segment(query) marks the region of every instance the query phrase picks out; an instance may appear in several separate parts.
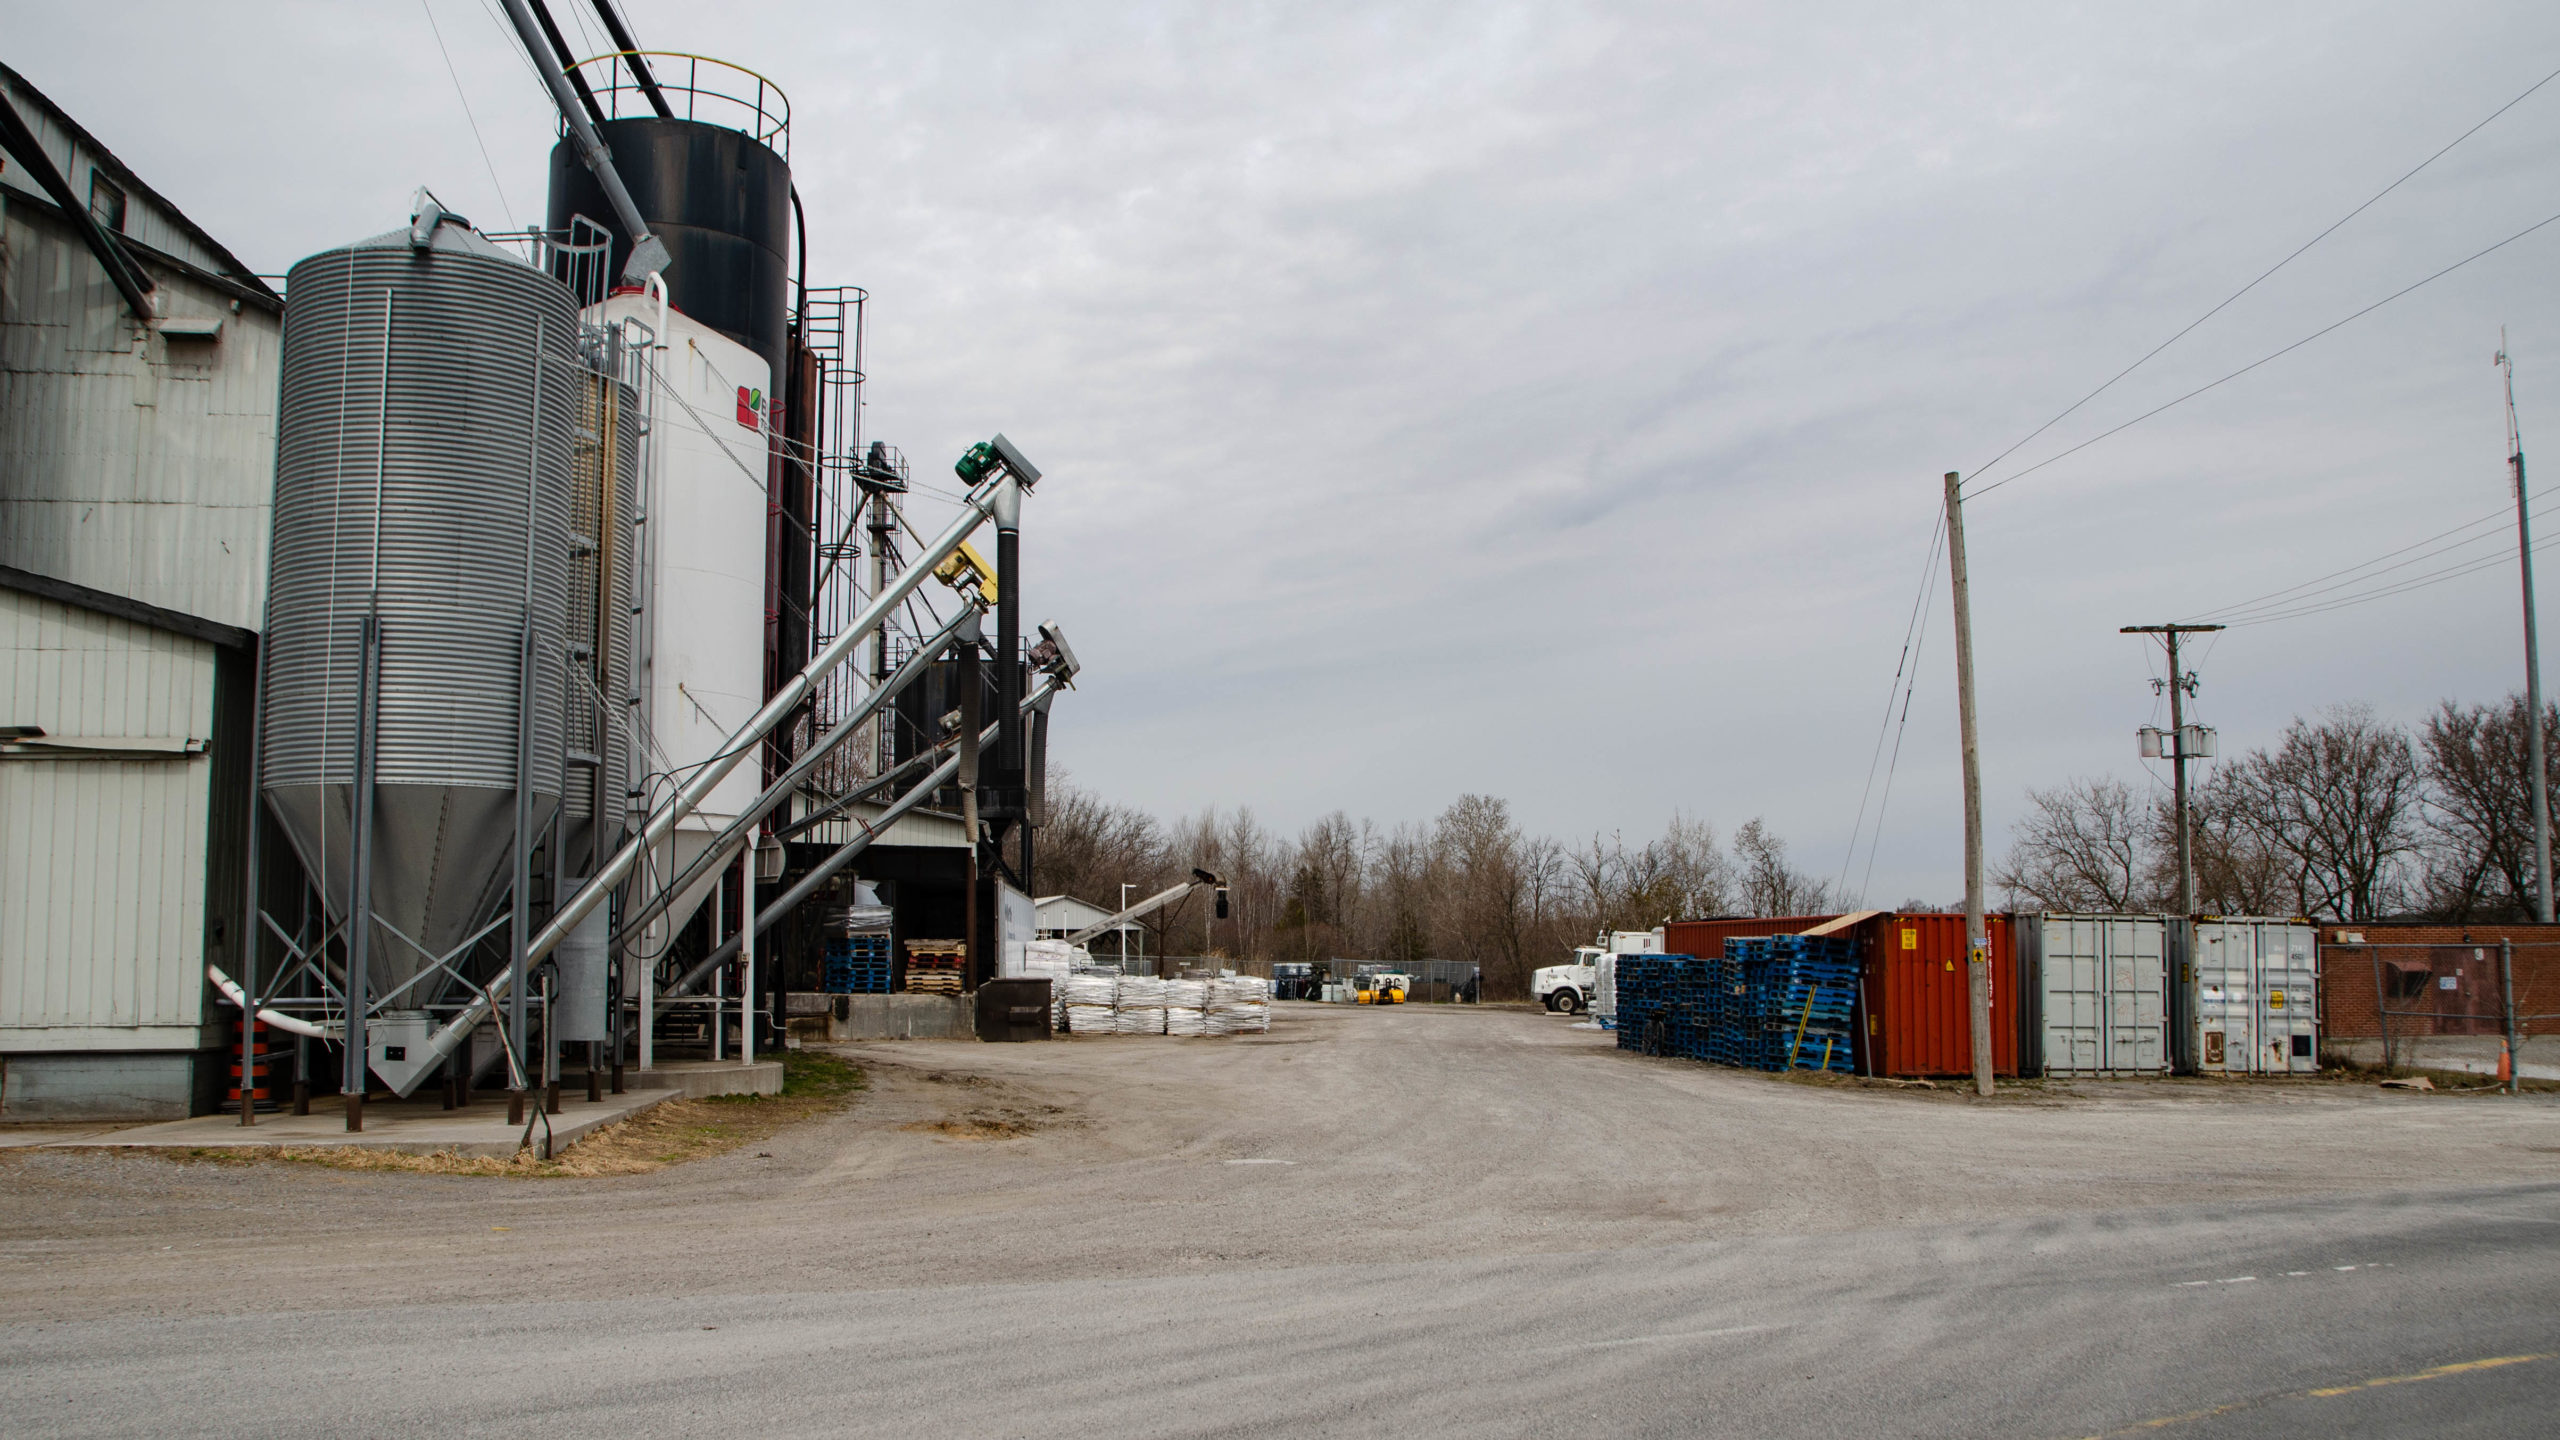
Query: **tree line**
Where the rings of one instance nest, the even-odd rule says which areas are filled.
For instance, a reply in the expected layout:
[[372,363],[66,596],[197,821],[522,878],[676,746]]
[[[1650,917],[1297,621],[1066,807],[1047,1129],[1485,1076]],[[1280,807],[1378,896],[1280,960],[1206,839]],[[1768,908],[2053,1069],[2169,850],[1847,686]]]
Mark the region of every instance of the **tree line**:
[[1203,891],[1144,920],[1146,950],[1156,955],[1219,955],[1258,970],[1276,962],[1345,958],[1407,964],[1429,959],[1476,963],[1488,998],[1523,998],[1532,970],[1568,959],[1570,950],[1609,930],[1638,930],[1704,914],[1817,914],[1832,903],[1831,884],[1794,866],[1783,838],[1756,817],[1723,841],[1709,823],[1675,814],[1660,836],[1636,844],[1613,833],[1576,844],[1526,833],[1500,797],[1464,794],[1428,823],[1382,826],[1335,811],[1288,835],[1264,827],[1249,808],[1213,809],[1169,822],[1054,777],[1039,851],[1039,888],[1117,911],[1125,884],[1131,902],[1180,882],[1197,866],[1225,878],[1230,888],[1230,916],[1217,920]]
[[[2190,825],[2196,905],[2204,913],[2305,916],[2350,921],[2408,918],[2462,923],[2530,920],[2536,895],[2527,704],[2520,694],[2494,705],[2443,703],[2413,730],[2379,720],[2364,706],[2341,706],[2290,722],[2275,745],[2220,762],[2190,762]],[[2162,911],[2174,908],[2177,890],[2174,806],[2165,784],[2143,792],[2114,778],[2094,777],[2028,791],[2029,809],[1992,879],[2016,908],[2097,911]],[[2542,764],[2551,788],[2560,792],[2560,707],[2546,707]]]

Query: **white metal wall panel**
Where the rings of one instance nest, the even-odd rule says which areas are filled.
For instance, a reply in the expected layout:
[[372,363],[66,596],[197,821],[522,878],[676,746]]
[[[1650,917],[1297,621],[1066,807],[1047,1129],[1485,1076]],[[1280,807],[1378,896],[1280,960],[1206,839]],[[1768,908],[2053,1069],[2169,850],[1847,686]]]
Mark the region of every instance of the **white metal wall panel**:
[[2042,935],[2041,966],[2044,1068],[2048,1074],[2094,1074],[2105,1070],[2105,959],[2101,951],[2101,926],[2094,918],[2050,915],[2041,917]]
[[171,316],[219,317],[219,339],[170,341],[153,331],[138,339],[121,297],[93,257],[59,220],[10,206],[4,221],[10,269],[0,290],[0,547],[0,563],[239,627],[259,628],[274,455],[280,326],[277,316],[253,305],[232,314],[228,297],[181,274],[162,274],[155,298]]
[[[94,1049],[146,1043],[193,1045],[204,1016],[202,974],[210,757],[198,754],[145,760],[0,758],[0,1049]],[[50,737],[211,740],[216,652],[210,644],[0,588],[0,721],[42,726]]]
[[[764,590],[769,442],[761,426],[739,423],[738,390],[763,395],[769,388],[768,368],[761,356],[672,309],[662,349],[654,351],[644,494],[644,666],[640,683],[655,765],[689,768],[719,752],[727,736],[762,707]],[[760,790],[759,768],[751,761],[736,768],[716,788],[690,824],[714,828],[741,812]],[[644,296],[617,296],[586,312],[590,320],[658,322],[657,307]]]
[[2129,915],[2047,915],[2039,917],[2039,975],[2044,1067],[2048,1074],[2127,1075],[2164,1073],[2168,1067],[2166,922],[2162,917]]
[[2309,925],[2267,922],[2259,925],[2263,1002],[2259,1016],[2256,1064],[2261,1073],[2313,1074],[2319,1066],[2316,1029],[2317,961],[2316,930]]
[[2167,921],[2157,917],[2116,917],[2107,922],[2108,980],[2106,1064],[2116,1074],[2161,1074],[2169,1069],[2167,935]]

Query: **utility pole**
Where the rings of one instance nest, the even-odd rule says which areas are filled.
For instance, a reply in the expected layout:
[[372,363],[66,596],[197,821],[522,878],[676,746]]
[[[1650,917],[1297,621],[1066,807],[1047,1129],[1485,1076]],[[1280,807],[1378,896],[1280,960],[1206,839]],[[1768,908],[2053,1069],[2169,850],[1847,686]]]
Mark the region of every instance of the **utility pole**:
[[2169,677],[2165,684],[2169,694],[2172,724],[2168,752],[2173,764],[2173,787],[2178,879],[2177,914],[2190,918],[2195,912],[2192,854],[2186,761],[2211,753],[2193,741],[2183,721],[2183,699],[2195,693],[2197,678],[2181,670],[2179,638],[2182,634],[2218,632],[2226,627],[2217,624],[2167,625],[2121,627],[2120,634],[2163,634],[2167,648]]
[[2535,842],[2535,904],[2538,921],[2553,924],[2554,910],[2551,882],[2550,814],[2546,766],[2543,704],[2539,677],[2537,623],[2531,553],[2529,506],[2525,465],[2513,393],[2513,367],[2502,326],[2500,349],[2495,360],[2504,373],[2511,472],[2516,498],[2527,683],[2527,741]]
[[1944,473],[1944,505],[1948,536],[1958,678],[1965,842],[1964,854],[1968,981],[1973,1072],[1977,1095],[1988,1098],[1994,1091],[1990,1006],[1989,944],[1984,909],[1981,798],[1968,582],[1961,514],[1959,472]]

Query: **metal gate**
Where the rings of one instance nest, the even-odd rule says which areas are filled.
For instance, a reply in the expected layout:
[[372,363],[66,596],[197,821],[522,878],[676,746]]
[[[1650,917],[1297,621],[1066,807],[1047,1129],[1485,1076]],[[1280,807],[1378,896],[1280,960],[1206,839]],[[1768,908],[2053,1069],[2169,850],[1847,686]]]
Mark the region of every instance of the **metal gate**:
[[2169,1066],[2167,938],[2170,922],[2161,916],[2048,914],[2036,917],[2028,925],[2039,1046],[2046,1075],[2136,1075],[2165,1073]]

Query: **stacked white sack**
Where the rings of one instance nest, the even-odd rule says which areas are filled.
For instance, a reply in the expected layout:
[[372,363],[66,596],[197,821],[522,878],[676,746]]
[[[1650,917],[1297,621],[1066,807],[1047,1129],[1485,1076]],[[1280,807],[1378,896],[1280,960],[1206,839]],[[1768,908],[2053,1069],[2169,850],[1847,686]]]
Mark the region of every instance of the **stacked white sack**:
[[1165,1033],[1164,981],[1155,977],[1123,975],[1119,978],[1114,1032],[1123,1035],[1160,1035]]
[[1119,977],[1110,973],[1079,972],[1069,974],[1063,985],[1063,997],[1070,1006],[1096,1006],[1108,1008],[1117,1004]]
[[1077,948],[1055,940],[1035,940],[1024,943],[1020,968],[1021,978],[1049,980],[1053,1029],[1063,1029],[1066,1022],[1065,984],[1080,957]]
[[1060,987],[1060,1000],[1068,1032],[1078,1034],[1108,1034],[1113,1032],[1118,975],[1106,972],[1071,972]]
[[1206,1033],[1212,1036],[1222,1036],[1243,1033],[1264,1033],[1268,1031],[1270,1006],[1266,1003],[1247,1003],[1209,1008],[1205,1013]]
[[1168,979],[1163,982],[1167,1009],[1166,1034],[1180,1036],[1200,1036],[1206,1034],[1205,1012],[1209,991],[1208,982],[1194,979]]

